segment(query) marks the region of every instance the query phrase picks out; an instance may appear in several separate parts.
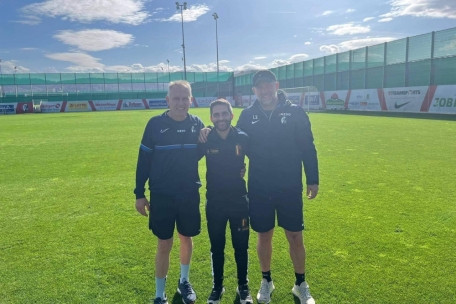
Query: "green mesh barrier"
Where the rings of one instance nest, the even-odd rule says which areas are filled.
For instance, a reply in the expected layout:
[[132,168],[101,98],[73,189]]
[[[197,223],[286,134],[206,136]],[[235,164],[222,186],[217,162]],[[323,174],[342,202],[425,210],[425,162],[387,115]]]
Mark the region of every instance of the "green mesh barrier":
[[[75,84],[75,74],[71,73],[61,73],[60,75],[62,85],[63,84]],[[33,75],[32,73],[31,75]]]
[[380,44],[368,47],[367,56],[367,63],[368,67],[374,67],[383,66],[385,61],[384,54],[385,44]]
[[351,60],[351,70],[356,70],[365,68],[366,58],[366,48],[360,48],[362,49],[357,49],[352,51]]
[[431,58],[432,40],[432,33],[427,34],[411,37],[410,36],[409,40],[408,61],[415,61],[429,59]]
[[387,53],[386,64],[390,65],[391,64],[402,63],[406,61],[406,39],[402,39],[393,41],[387,43]]
[[313,74],[313,60],[307,60],[309,61],[304,61],[304,76],[312,76]]
[[314,84],[313,80],[313,76],[308,76],[304,77],[304,82],[303,86],[313,86]]
[[452,29],[436,32],[435,31],[434,49],[434,58],[441,57],[452,56],[456,56],[456,28],[452,28]]
[[319,75],[315,75],[314,77],[313,86],[317,87],[318,89],[323,91],[324,89],[324,79],[325,75],[323,74]]
[[304,62],[294,63],[294,72],[295,78],[300,78],[304,76]]
[[425,86],[430,85],[431,64],[431,60],[429,59],[427,60],[411,62],[410,61],[408,68],[409,68],[408,79],[408,86]]
[[369,89],[373,89],[382,88],[383,86],[383,66],[379,67],[368,68],[366,71],[366,77],[367,75],[366,82],[366,88]]
[[336,73],[332,73],[328,74],[325,74],[324,77],[324,90],[327,91],[331,91],[336,90]]
[[317,75],[324,74],[324,57],[320,57],[322,58],[317,58],[313,60],[314,62],[314,74]]
[[276,76],[278,80],[286,79],[286,66],[280,66],[282,67],[278,67],[278,74],[276,74]]
[[337,55],[335,54],[333,55],[331,55],[324,57],[325,61],[325,73],[333,73],[337,71],[337,67],[336,63],[337,59]]
[[46,84],[61,84],[62,82],[60,80],[60,74],[46,74]]
[[447,58],[442,58],[434,60],[435,69],[434,84],[445,85],[456,84],[456,57],[451,57]]
[[294,64],[289,64],[291,65],[286,65],[286,79],[293,79],[295,78],[294,73]]
[[342,72],[338,72],[336,78],[337,76],[337,90],[347,90],[349,89],[350,73],[349,71],[344,71]]
[[[145,81],[145,74],[143,73],[132,73],[131,75],[131,79],[132,83],[144,83]],[[167,79],[168,79],[167,75],[161,75],[166,76],[166,82],[168,82]],[[163,81],[158,81],[161,82],[165,82]]]
[[365,83],[364,85],[365,79],[364,80],[365,74],[365,70],[363,69],[358,69],[360,70],[355,70],[351,71],[350,84],[350,89],[364,89]]
[[341,72],[344,71],[348,71],[350,68],[350,52],[348,51],[346,52],[345,52],[337,54],[337,71]]
[[405,64],[401,64],[389,65],[385,67],[385,72],[386,76],[385,83],[385,87],[389,88],[398,87],[405,87]]

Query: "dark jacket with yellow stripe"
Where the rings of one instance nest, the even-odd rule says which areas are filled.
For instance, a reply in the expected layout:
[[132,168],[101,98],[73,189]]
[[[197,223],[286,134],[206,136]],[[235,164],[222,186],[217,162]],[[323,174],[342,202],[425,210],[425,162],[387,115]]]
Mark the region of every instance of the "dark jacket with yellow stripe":
[[184,121],[175,121],[168,116],[167,111],[160,115],[156,116],[150,119],[146,127],[140,146],[136,174],[136,187],[134,191],[136,198],[143,198],[145,190],[144,186],[147,180],[149,180],[149,188],[152,193],[158,193],[168,195],[175,197],[183,196],[187,193],[197,191],[201,185],[198,172],[198,155],[197,150],[198,136],[200,131],[204,126],[203,122],[196,116],[188,114]]

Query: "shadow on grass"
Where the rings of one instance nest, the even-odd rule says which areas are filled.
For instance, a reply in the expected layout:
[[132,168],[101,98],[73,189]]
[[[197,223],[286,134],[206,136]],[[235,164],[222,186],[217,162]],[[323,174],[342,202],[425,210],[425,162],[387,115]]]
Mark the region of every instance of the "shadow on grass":
[[[388,112],[366,111],[360,111],[338,110],[328,110],[322,113],[333,114],[351,115],[358,116],[371,116],[386,117],[409,118],[420,119],[441,120],[456,121],[456,114],[449,114],[427,113],[417,113],[395,112]],[[311,111],[310,115],[313,113]]]

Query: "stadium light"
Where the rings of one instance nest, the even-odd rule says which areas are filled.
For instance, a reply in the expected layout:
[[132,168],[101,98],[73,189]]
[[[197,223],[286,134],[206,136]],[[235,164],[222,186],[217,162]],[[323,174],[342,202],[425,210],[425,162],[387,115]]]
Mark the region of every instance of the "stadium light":
[[18,96],[18,90],[16,82],[16,76],[17,70],[17,66],[15,66],[14,69],[14,77],[15,91],[16,99]]
[[185,81],[187,79],[186,74],[186,65],[185,48],[184,29],[183,14],[183,10],[186,10],[187,8],[187,2],[185,2],[182,4],[181,4],[178,2],[176,2],[176,9],[181,11],[182,29],[182,38],[183,42],[182,44],[183,52],[184,70],[184,77]]
[[169,83],[170,81],[170,74],[169,65],[169,61],[167,58],[167,65],[168,63],[167,67],[168,65],[168,69]]
[[218,90],[217,94],[219,98],[220,93],[219,78],[219,63],[218,46],[218,21],[217,23],[218,18],[219,18],[217,13],[214,12],[212,15],[213,16],[216,23],[216,42],[217,66],[217,86]]
[[2,59],[0,59],[0,76],[2,74],[1,65]]

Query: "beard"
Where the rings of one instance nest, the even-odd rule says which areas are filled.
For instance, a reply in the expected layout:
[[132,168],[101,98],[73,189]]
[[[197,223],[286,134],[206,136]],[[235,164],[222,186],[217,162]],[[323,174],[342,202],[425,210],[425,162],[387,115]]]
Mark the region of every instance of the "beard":
[[231,120],[222,120],[214,123],[215,128],[219,131],[225,131],[230,128],[231,124]]

